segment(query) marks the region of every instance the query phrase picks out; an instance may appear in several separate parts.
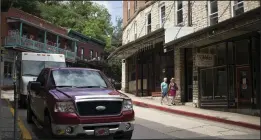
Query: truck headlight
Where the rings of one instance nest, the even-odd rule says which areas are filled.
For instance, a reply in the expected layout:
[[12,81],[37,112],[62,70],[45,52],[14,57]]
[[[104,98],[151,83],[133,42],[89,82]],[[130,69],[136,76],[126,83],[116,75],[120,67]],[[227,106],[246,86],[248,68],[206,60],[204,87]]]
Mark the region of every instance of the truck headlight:
[[131,109],[133,109],[133,105],[131,100],[124,100],[123,103],[123,111],[133,110]]
[[58,102],[56,103],[54,108],[54,112],[59,112],[70,113],[74,113],[75,112],[75,108],[73,102],[68,102],[70,101],[66,102]]

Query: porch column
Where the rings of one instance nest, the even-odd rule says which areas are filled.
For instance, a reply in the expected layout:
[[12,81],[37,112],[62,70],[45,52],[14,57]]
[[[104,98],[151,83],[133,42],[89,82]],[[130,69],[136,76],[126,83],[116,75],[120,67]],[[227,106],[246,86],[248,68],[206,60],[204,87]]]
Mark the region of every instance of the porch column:
[[184,90],[184,86],[183,88],[184,84],[183,85],[184,77],[183,75],[184,71],[184,67],[183,63],[184,59],[184,51],[183,49],[175,48],[174,49],[174,59],[175,71],[174,69],[175,73],[175,78],[174,76],[177,85],[179,89],[176,94],[176,99],[175,99],[177,103],[181,103],[181,95],[185,95],[183,94]]
[[78,50],[77,47],[77,43],[78,42],[74,41],[74,52],[78,53],[77,52]]
[[136,81],[136,96],[140,95],[138,94],[139,90],[138,81],[139,69],[138,65],[139,67],[139,55],[138,54],[140,53],[136,54],[135,58],[136,56],[136,66],[135,64],[136,68],[136,73],[135,71],[136,75],[135,73]]
[[200,103],[199,90],[198,91],[199,87],[198,88],[199,84],[198,83],[200,82],[198,76],[199,78],[198,66],[197,68],[195,63],[197,63],[193,60],[195,60],[195,57],[197,53],[197,49],[195,48],[192,49],[193,61],[193,68],[192,79],[193,77],[192,81],[193,91],[192,89],[192,94],[193,98],[192,96],[193,106],[195,107],[199,107],[200,104],[199,101]]
[[23,28],[23,23],[21,21],[20,26],[20,36],[19,41],[20,39],[20,46],[22,42],[21,43],[22,39],[21,40],[22,36]]
[[124,59],[122,59],[122,76],[121,80],[122,78],[121,83],[121,90],[124,92],[128,92],[127,87],[128,82],[127,81],[128,69],[127,65],[127,61]]
[[47,32],[45,30],[44,35],[44,39],[45,51],[49,49],[46,48],[47,40]]
[[56,39],[56,43],[57,47],[59,47],[59,43],[58,45],[59,41],[59,36],[57,35]]
[[260,72],[261,68],[261,63],[260,65],[261,61],[261,29],[259,32],[259,40],[260,38],[259,43],[260,41],[259,46],[257,46],[258,53],[257,54],[259,55],[256,55],[260,57],[256,59],[258,59],[257,62],[258,66],[257,64],[257,71],[256,73],[258,78],[257,79],[257,87],[256,85],[257,89],[256,88],[257,92],[257,106],[259,110],[260,108],[260,100],[261,90],[260,86],[261,82],[261,76]]
[[144,93],[143,88],[143,75],[144,77],[143,72],[143,63],[144,59],[143,61],[144,57],[143,59],[144,50],[142,50],[141,55],[140,61],[141,71],[140,85],[141,89],[141,96],[140,94],[141,98],[143,95],[143,91]]

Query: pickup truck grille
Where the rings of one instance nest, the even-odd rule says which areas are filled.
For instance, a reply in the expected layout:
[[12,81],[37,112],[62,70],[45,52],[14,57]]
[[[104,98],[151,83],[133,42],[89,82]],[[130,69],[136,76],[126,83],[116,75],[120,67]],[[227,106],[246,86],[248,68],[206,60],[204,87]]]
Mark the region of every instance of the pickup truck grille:
[[[77,102],[76,104],[78,111],[79,115],[82,116],[96,116],[113,115],[119,115],[121,113],[122,107],[122,101],[86,101],[82,102]],[[106,108],[103,110],[99,110],[95,109],[99,106],[102,106]]]

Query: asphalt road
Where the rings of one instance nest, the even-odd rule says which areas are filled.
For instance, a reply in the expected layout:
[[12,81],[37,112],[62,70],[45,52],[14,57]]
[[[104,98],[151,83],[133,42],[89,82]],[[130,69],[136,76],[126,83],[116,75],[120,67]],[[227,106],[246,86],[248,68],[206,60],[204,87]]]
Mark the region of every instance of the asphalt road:
[[[139,107],[135,106],[134,109],[136,113],[135,129],[133,135],[132,139],[182,139],[186,138],[187,139],[191,138],[196,139],[232,139],[230,138],[239,139],[260,139],[260,132],[255,130],[244,128],[218,123],[188,117],[167,113],[152,109]],[[31,132],[33,139],[50,139],[47,134],[40,130],[33,124],[26,124],[26,110],[20,109],[19,112],[20,119],[24,122],[27,129]]]

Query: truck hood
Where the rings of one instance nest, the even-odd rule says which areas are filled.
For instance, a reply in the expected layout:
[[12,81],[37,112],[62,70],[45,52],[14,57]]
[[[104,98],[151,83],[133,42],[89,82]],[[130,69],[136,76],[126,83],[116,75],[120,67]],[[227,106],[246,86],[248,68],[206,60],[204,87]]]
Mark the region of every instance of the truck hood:
[[129,97],[125,95],[124,94],[117,91],[118,90],[109,89],[91,88],[58,88],[51,91],[60,99],[71,99],[75,100],[79,99],[94,98],[125,98],[125,99]]

